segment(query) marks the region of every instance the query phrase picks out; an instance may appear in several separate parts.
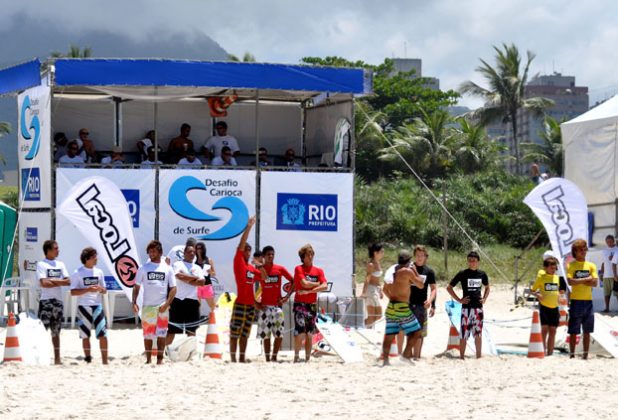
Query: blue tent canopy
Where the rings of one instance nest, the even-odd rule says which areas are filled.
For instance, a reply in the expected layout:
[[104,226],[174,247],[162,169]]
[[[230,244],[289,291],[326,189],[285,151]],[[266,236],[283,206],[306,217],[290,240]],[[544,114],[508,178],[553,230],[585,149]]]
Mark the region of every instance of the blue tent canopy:
[[20,91],[40,84],[41,79],[40,70],[40,61],[37,59],[11,67],[0,70],[0,95]]
[[60,86],[167,86],[190,87],[215,87],[229,89],[256,89],[345,93],[359,95],[370,93],[370,84],[363,69],[318,67],[293,65],[228,62],[211,62],[141,59],[130,60],[126,59],[60,59],[55,62],[55,85]]

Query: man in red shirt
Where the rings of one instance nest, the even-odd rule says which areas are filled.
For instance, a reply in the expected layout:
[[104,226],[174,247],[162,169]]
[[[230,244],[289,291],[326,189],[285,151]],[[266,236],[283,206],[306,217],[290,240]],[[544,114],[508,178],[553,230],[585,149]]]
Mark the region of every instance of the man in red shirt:
[[[281,306],[288,300],[290,293],[283,297],[281,295],[282,277],[284,277],[289,281],[293,281],[293,278],[284,266],[274,264],[275,249],[271,246],[265,246],[262,251],[264,259],[264,268],[268,277],[260,280],[260,286],[262,291],[260,301],[257,305],[259,310],[257,323],[258,325],[258,336],[263,339],[263,343],[266,361],[271,361],[276,362],[278,353],[282,344],[284,328],[284,314]],[[271,356],[271,333],[275,338]]]
[[241,237],[233,262],[234,274],[237,287],[237,298],[234,304],[230,326],[230,353],[232,362],[236,362],[236,350],[240,342],[239,357],[238,362],[245,363],[245,353],[248,339],[255,316],[255,308],[254,285],[255,281],[266,277],[266,272],[261,262],[254,259],[252,265],[248,263],[251,253],[252,248],[246,241],[251,230],[256,221],[255,215],[248,219],[247,225]]
[[293,308],[295,325],[294,330],[295,341],[294,343],[295,351],[294,362],[298,362],[302,340],[305,339],[305,361],[309,362],[311,353],[312,343],[312,336],[316,328],[317,308],[317,293],[327,290],[328,286],[323,270],[312,265],[315,253],[311,245],[306,243],[298,252],[300,259],[303,264],[295,267],[294,276],[294,285],[295,295]]

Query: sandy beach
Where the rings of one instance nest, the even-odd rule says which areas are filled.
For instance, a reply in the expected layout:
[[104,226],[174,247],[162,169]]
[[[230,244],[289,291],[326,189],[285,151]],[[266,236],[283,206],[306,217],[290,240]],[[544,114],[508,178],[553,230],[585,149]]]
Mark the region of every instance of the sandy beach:
[[[471,358],[461,361],[444,352],[448,337],[448,319],[443,309],[446,295],[442,288],[438,296],[438,312],[430,322],[422,360],[412,364],[395,359],[392,366],[382,368],[376,357],[378,350],[368,341],[361,343],[365,359],[363,363],[343,364],[337,356],[316,357],[308,364],[292,364],[290,352],[282,353],[281,363],[266,363],[258,353],[259,342],[251,342],[252,364],[231,364],[227,352],[220,361],[195,358],[188,362],[167,362],[162,366],[143,365],[141,330],[124,326],[110,331],[110,366],[101,365],[98,349],[94,347],[94,363],[85,365],[77,330],[64,329],[62,333],[63,366],[29,366],[13,363],[0,366],[0,415],[5,418],[106,418],[112,416],[127,418],[175,418],[193,416],[208,418],[234,418],[245,417],[265,419],[311,418],[315,416],[349,418],[368,416],[375,418],[510,418],[518,416],[615,418],[615,405],[612,396],[617,389],[616,376],[618,361],[599,354],[591,354],[591,360],[571,360],[560,354],[540,360],[513,355],[487,356],[479,360]],[[529,335],[530,307],[513,307],[512,290],[504,285],[493,290],[486,308],[487,326],[495,343],[500,347],[523,350]],[[618,319],[608,316],[607,320],[615,327]],[[379,327],[369,335],[376,336],[381,332]],[[204,335],[203,326],[197,333]]]

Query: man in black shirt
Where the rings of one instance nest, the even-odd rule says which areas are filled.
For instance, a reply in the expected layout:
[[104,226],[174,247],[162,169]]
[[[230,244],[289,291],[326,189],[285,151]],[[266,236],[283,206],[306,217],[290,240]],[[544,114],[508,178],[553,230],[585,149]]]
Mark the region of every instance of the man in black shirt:
[[[420,337],[415,344],[412,355],[404,355],[404,357],[412,357],[416,360],[420,359],[423,342],[423,340],[427,335],[428,316],[433,317],[435,313],[435,301],[437,293],[435,274],[433,270],[425,264],[428,258],[428,253],[426,249],[423,245],[417,245],[414,249],[414,265],[419,275],[423,280],[423,288],[413,285],[410,287],[411,291],[409,300],[409,304],[411,309],[421,325],[421,333]],[[428,299],[428,289],[431,288],[431,292]]]
[[[467,339],[471,336],[475,338],[476,355],[477,359],[481,357],[483,320],[483,305],[487,300],[490,290],[488,278],[485,272],[478,269],[480,260],[480,255],[476,252],[472,251],[467,255],[468,269],[460,271],[450,282],[446,289],[454,300],[462,304],[460,346],[460,358],[464,360]],[[462,298],[459,298],[452,288],[460,282],[463,292]],[[481,298],[481,291],[484,285],[484,291]]]

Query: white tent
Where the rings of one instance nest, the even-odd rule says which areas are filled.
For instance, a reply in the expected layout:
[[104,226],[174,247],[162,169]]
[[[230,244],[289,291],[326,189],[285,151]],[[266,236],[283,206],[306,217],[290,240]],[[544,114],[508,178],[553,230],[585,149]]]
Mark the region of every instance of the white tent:
[[615,162],[618,157],[618,95],[587,112],[561,125],[562,137],[564,151],[565,177],[580,187],[584,194],[590,210],[594,215],[595,228],[593,238],[594,244],[603,244],[606,234],[616,234],[618,193],[618,169]]

